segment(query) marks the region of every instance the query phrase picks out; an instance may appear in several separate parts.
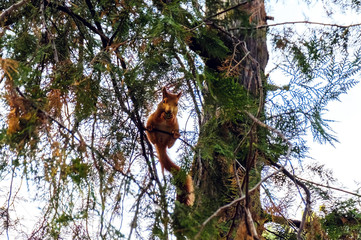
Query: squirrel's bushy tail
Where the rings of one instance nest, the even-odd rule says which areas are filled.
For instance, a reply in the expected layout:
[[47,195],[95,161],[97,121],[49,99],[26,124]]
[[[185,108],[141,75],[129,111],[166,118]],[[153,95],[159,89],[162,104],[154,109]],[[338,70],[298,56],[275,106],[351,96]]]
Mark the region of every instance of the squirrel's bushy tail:
[[[191,177],[188,173],[185,180],[183,183],[177,184],[178,191],[177,192],[177,200],[180,202],[189,206],[192,206],[195,200],[193,182]],[[175,164],[169,157],[166,150],[168,148],[164,145],[157,144],[155,145],[159,160],[161,164],[162,170],[163,172],[165,168],[169,172],[174,176],[178,174],[180,170],[180,167]]]
[[180,169],[180,167],[175,164],[169,157],[166,150],[166,145],[157,144],[155,145],[159,160],[161,164],[162,170],[163,171],[165,169],[173,174],[178,172]]
[[192,206],[193,204],[195,199],[193,183],[192,177],[188,174],[186,176],[185,183],[184,181],[183,186],[181,189],[180,188],[181,192],[177,194],[177,200],[182,203],[187,204],[185,205]]

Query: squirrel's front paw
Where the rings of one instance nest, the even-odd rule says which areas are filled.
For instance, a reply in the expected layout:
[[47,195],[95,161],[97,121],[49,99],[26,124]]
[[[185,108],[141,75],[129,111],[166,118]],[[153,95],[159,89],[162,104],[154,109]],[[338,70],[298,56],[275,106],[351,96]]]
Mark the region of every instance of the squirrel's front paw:
[[174,130],[172,131],[173,137],[174,138],[176,139],[180,137],[180,134],[178,130]]
[[148,132],[152,132],[154,128],[153,125],[148,125],[146,128],[146,129]]

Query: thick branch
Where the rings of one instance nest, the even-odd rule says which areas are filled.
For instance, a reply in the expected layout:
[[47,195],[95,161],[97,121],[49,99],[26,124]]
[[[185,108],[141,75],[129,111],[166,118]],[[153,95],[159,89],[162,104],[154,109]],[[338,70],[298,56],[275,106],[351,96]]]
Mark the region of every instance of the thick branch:
[[296,184],[302,188],[306,194],[306,204],[302,218],[297,235],[297,239],[299,240],[303,240],[302,239],[301,235],[306,221],[306,218],[310,210],[311,198],[311,194],[309,190],[305,184],[297,179],[295,176],[288,171],[282,166],[272,161],[269,163],[279,169],[283,168],[282,169],[282,172]]
[[[90,0],[86,0],[86,3],[92,16],[96,26],[99,32],[104,36],[105,36],[100,23],[97,19],[96,13],[92,4]],[[109,41],[109,39],[107,37],[105,38],[102,37],[101,39],[102,39],[103,48],[104,48],[108,45]]]

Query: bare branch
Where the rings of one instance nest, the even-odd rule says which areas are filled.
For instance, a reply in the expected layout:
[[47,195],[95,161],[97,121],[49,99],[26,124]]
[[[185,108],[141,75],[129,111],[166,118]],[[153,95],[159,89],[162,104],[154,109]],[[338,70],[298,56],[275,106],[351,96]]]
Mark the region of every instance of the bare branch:
[[11,180],[9,190],[9,194],[7,202],[7,207],[5,211],[6,211],[6,218],[4,222],[6,229],[6,233],[7,239],[9,239],[9,235],[10,219],[10,210],[9,212],[10,207],[10,203],[12,195],[13,186],[13,182],[15,173],[15,165],[12,170]]
[[311,184],[326,188],[327,188],[337,191],[343,192],[348,194],[353,195],[357,197],[361,197],[361,195],[353,192],[348,191],[343,189],[330,186],[326,185],[325,185],[318,183],[305,179],[301,178],[297,176],[296,177],[296,178],[302,181],[307,182]]
[[[324,26],[332,27],[345,28],[345,29],[353,27],[361,26],[361,23],[357,23],[348,25],[341,25],[333,23],[329,23],[315,22],[304,20],[305,21],[280,22],[282,23],[269,24],[256,26],[250,28],[256,29],[260,29],[269,27],[273,27],[282,25],[301,24],[319,25]],[[228,30],[248,29],[251,29],[249,28],[235,28],[231,29]]]

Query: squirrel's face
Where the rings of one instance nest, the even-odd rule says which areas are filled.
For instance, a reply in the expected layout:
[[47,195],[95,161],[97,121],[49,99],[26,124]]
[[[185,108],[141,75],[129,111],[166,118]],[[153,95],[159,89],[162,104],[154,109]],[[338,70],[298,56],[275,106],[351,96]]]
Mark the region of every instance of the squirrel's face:
[[176,99],[164,98],[162,104],[163,104],[164,114],[165,118],[168,119],[172,118],[172,117],[177,115],[178,109],[178,99]]
[[178,102],[181,95],[181,93],[180,93],[176,95],[168,93],[165,89],[164,87],[163,90],[163,95],[162,106],[164,113],[165,120],[166,119],[170,119],[177,115],[178,109]]

